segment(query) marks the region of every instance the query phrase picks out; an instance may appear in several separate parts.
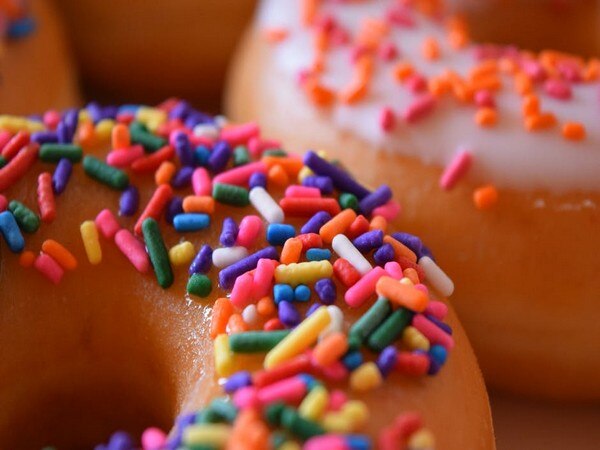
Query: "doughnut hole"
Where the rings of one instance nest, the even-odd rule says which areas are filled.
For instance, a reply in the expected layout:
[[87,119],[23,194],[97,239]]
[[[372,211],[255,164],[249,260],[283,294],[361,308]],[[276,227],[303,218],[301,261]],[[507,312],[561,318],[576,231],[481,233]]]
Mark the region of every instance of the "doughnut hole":
[[469,24],[472,39],[476,42],[516,45],[523,48],[538,51],[553,49],[585,56],[600,56],[600,35],[597,30],[600,25],[600,2],[596,0],[580,0],[576,1],[564,0],[451,0],[457,11],[465,15]]

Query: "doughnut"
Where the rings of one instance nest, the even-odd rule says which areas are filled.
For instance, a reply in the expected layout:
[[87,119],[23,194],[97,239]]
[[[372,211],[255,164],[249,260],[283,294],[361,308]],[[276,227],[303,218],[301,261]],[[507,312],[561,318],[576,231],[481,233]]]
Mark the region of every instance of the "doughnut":
[[28,114],[41,112],[52,108],[64,108],[78,103],[79,99],[73,65],[64,36],[62,25],[51,1],[35,1],[31,3],[19,0],[4,0],[0,4],[0,115],[9,112],[16,114]]
[[[470,42],[466,22],[427,8],[432,2],[358,1],[354,2],[262,1],[255,21],[242,42],[231,71],[226,101],[228,117],[239,122],[256,117],[266,134],[285,141],[291,150],[322,149],[339,158],[366,183],[389,182],[402,209],[400,224],[435,248],[438,260],[458,287],[452,301],[471,339],[488,387],[544,399],[600,400],[599,361],[591,357],[600,338],[596,323],[600,286],[600,225],[600,131],[598,127],[600,61],[553,51],[534,53],[507,46]],[[442,231],[431,233],[431,224],[439,225]]]
[[[252,16],[253,0],[126,0],[61,0],[59,6],[65,17],[68,32],[71,38],[84,86],[96,99],[100,95],[112,101],[147,101],[159,102],[168,96],[177,95],[218,110],[223,81],[229,59],[246,24]],[[131,72],[131,63],[135,63],[136,73]]]
[[152,449],[207,448],[323,448],[431,449],[495,448],[486,390],[469,342],[447,299],[454,284],[419,238],[396,227],[394,201],[388,184],[370,188],[353,178],[342,165],[312,151],[301,157],[263,134],[256,122],[234,123],[196,111],[186,102],[171,98],[157,106],[101,106],[92,102],[82,110],[68,109],[56,123],[28,117],[20,121],[21,147],[0,171],[0,294],[3,300],[0,318],[0,396],[0,447],[19,448],[25,434],[30,447],[87,448],[104,441],[97,449],[136,448]]

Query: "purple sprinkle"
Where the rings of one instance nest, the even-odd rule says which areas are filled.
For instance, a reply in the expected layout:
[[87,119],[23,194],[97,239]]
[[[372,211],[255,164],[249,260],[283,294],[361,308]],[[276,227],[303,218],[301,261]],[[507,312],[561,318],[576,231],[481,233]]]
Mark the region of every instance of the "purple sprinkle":
[[339,191],[351,193],[357,196],[358,199],[362,199],[368,195],[369,195],[369,191],[353,179],[348,173],[328,162],[319,156],[313,151],[308,151],[304,157],[304,164],[310,168],[316,175],[329,176],[332,180],[334,185]]
[[360,201],[359,205],[362,213],[367,216],[371,214],[374,209],[387,203],[392,197],[392,192],[389,186],[384,184],[379,187],[372,193],[366,196]]
[[451,327],[446,323],[438,319],[431,315],[426,315],[427,318],[437,326],[445,332],[450,335],[452,335],[453,331]]
[[194,166],[194,155],[189,140],[188,136],[184,133],[180,132],[175,136],[174,143],[175,148],[177,156],[182,166]]
[[305,177],[302,181],[302,185],[304,186],[318,188],[323,195],[327,195],[332,194],[333,190],[333,180],[328,176],[324,176],[310,175]]
[[32,133],[31,137],[31,141],[40,144],[40,145],[50,143],[58,143],[58,136],[56,132],[50,131],[41,131],[39,132]]
[[353,241],[354,246],[362,253],[366,253],[373,249],[380,248],[383,244],[383,238],[384,234],[382,230],[377,229],[370,231],[364,233],[355,238]]
[[171,186],[176,189],[181,189],[186,187],[191,184],[192,175],[194,171],[194,167],[190,166],[184,166],[179,169],[176,173],[171,181]]
[[60,195],[65,190],[71,175],[72,171],[72,164],[67,158],[63,158],[59,160],[59,161],[54,171],[52,179],[53,190],[56,195]]
[[278,310],[279,318],[284,325],[291,328],[294,327],[300,323],[302,319],[300,314],[293,304],[287,301],[281,301],[278,306]]
[[70,132],[67,125],[66,125],[64,121],[62,121],[58,123],[56,131],[57,138],[58,142],[62,144],[66,144],[71,142]]
[[204,114],[192,109],[188,114],[188,116],[185,121],[185,126],[190,129],[193,129],[196,125],[203,124],[213,124],[214,120],[211,116]]
[[165,218],[168,224],[172,225],[175,216],[179,214],[183,213],[183,201],[182,197],[178,196],[173,196],[167,205],[165,213]]
[[224,289],[232,289],[235,279],[240,275],[248,271],[255,269],[260,259],[271,259],[278,260],[279,256],[277,251],[274,247],[270,246],[264,248],[229,266],[221,270],[219,274],[219,284]]
[[249,185],[250,189],[254,188],[255,187],[259,187],[266,188],[267,180],[267,179],[266,175],[260,172],[254,172],[250,177],[249,181]]
[[133,216],[137,212],[139,204],[139,191],[134,185],[130,185],[122,194],[120,198],[119,204],[120,210],[120,214],[124,216]]
[[376,250],[373,256],[374,257],[374,261],[377,265],[382,267],[388,262],[393,261],[395,257],[395,253],[393,248],[391,244],[385,243],[380,248]]
[[383,350],[379,355],[376,363],[382,375],[385,377],[389,374],[394,367],[396,363],[397,359],[397,351],[393,344],[383,349]]
[[212,265],[212,256],[213,250],[208,244],[204,244],[200,249],[190,265],[188,272],[191,275],[198,273],[207,273],[211,269]]
[[324,211],[320,211],[315,214],[304,224],[300,230],[301,234],[314,233],[318,233],[321,227],[331,219],[332,217],[328,212]]
[[392,234],[392,237],[403,244],[411,250],[416,254],[419,259],[422,254],[423,245],[420,238],[411,234],[403,232],[397,232]]
[[108,444],[107,450],[131,450],[135,448],[134,443],[130,435],[123,431],[116,431],[111,437]]
[[239,371],[230,376],[226,381],[223,387],[226,393],[230,394],[234,392],[243,387],[250,386],[252,385],[252,379],[251,375],[249,371]]
[[237,224],[234,219],[230,217],[226,217],[223,221],[223,225],[222,230],[220,236],[220,243],[225,247],[232,247],[235,243],[238,235],[239,229]]
[[322,278],[315,283],[315,290],[321,302],[326,305],[330,305],[334,303],[337,297],[336,286],[330,278]]
[[169,111],[169,119],[181,120],[184,121],[188,115],[191,109],[190,104],[185,101],[181,101]]
[[225,141],[217,141],[214,146],[211,154],[208,160],[208,168],[214,173],[218,173],[224,170],[232,154],[231,146]]
[[313,303],[308,309],[305,314],[305,317],[309,317],[311,315],[322,305],[318,303]]

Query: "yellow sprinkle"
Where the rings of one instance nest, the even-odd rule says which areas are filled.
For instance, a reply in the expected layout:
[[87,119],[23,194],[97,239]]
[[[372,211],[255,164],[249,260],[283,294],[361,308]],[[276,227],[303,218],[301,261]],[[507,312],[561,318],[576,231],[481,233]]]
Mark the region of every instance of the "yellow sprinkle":
[[91,220],[83,222],[80,226],[80,232],[84,246],[89,262],[94,265],[99,264],[102,260],[102,252],[99,240],[98,233],[95,223]]
[[304,351],[317,341],[319,334],[329,325],[331,318],[326,306],[321,306],[312,314],[302,322],[289,334],[272,349],[267,354],[264,360],[264,368],[268,369],[290,359]]
[[322,278],[330,278],[333,273],[333,268],[330,262],[326,260],[317,261],[297,263],[287,264],[288,265],[280,264],[275,270],[275,279],[277,283],[290,284],[294,286],[300,284],[311,284]]
[[171,262],[174,266],[178,266],[187,264],[191,262],[195,255],[194,245],[189,241],[185,241],[172,247],[169,251],[169,258]]
[[91,120],[91,116],[87,110],[88,109],[82,109],[79,111],[78,118],[79,122],[86,122]]
[[229,342],[229,336],[226,334],[221,334],[216,337],[214,344],[215,368],[217,376],[224,377],[231,375],[235,370],[235,359],[233,352],[231,352]]
[[369,391],[378,387],[382,384],[382,377],[377,365],[373,362],[368,362],[363,364],[354,371],[352,373],[350,377],[350,385],[353,390],[361,392]]
[[402,284],[404,284],[410,286],[414,286],[414,284],[409,278],[405,277],[398,281]]
[[231,426],[224,424],[194,424],[185,428],[182,438],[186,447],[193,447],[202,445],[220,448],[225,446],[231,433]]
[[408,442],[408,448],[412,450],[418,450],[433,449],[435,446],[435,439],[433,434],[429,429],[423,428],[413,434],[410,438]]
[[12,115],[0,115],[0,129],[15,133],[19,131],[27,131],[32,132],[39,131],[43,131],[45,128],[43,124],[39,122],[30,120],[24,117]]
[[159,109],[146,107],[140,107],[136,114],[136,119],[147,127],[150,132],[156,132],[159,126],[166,122],[168,118],[166,112]]
[[317,421],[321,418],[328,405],[329,399],[329,394],[326,388],[322,386],[315,386],[306,396],[300,405],[298,411],[301,416],[310,420]]
[[365,403],[361,401],[355,400],[349,400],[342,408],[342,413],[348,420],[352,426],[352,431],[357,431],[366,425],[369,418],[369,410]]
[[323,418],[321,424],[327,432],[332,433],[350,433],[352,430],[351,422],[340,412],[328,412]]
[[115,121],[111,119],[104,119],[99,121],[96,125],[95,129],[97,137],[100,141],[105,142],[110,140],[113,128],[115,124]]
[[278,447],[278,450],[301,450],[301,446],[296,442],[292,441],[287,441]]
[[314,173],[309,167],[305,166],[303,166],[299,172],[298,175],[298,179],[300,183],[307,177],[313,175],[314,175]]
[[402,336],[402,341],[408,349],[413,350],[419,350],[428,351],[430,348],[430,343],[428,339],[418,330],[414,326],[409,326],[404,329]]

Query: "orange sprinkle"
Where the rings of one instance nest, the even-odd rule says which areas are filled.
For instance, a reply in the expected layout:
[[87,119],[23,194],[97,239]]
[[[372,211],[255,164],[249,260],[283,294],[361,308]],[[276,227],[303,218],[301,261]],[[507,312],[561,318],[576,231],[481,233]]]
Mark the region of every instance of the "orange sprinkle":
[[67,270],[75,270],[78,264],[76,259],[74,255],[67,249],[61,244],[56,241],[51,239],[48,239],[43,242],[42,247],[42,251],[50,256],[63,268]]
[[124,149],[130,147],[130,135],[128,127],[124,124],[119,123],[113,126],[111,137],[111,143],[113,149]]
[[542,113],[540,114],[527,116],[524,121],[526,130],[530,132],[544,130],[552,127],[556,125],[557,121],[555,116],[551,113]]
[[538,96],[534,94],[530,94],[525,97],[522,104],[522,111],[524,116],[539,115],[540,111],[540,102]]
[[522,73],[516,73],[514,79],[516,92],[520,95],[527,95],[533,93],[533,84],[530,78],[526,74]]
[[413,284],[419,284],[420,282],[419,275],[418,277],[418,272],[413,268],[410,267],[403,270],[403,274],[406,278],[410,279]]
[[431,61],[439,59],[441,53],[438,41],[434,37],[429,37],[424,40],[422,47],[422,53],[424,58]]
[[232,305],[228,298],[218,298],[215,302],[213,307],[211,319],[210,331],[210,335],[213,340],[220,334],[226,333],[227,323],[234,310]]
[[19,259],[19,264],[23,267],[27,268],[32,266],[36,258],[36,255],[31,251],[25,251],[20,254]]
[[356,218],[356,212],[351,209],[345,209],[339,213],[322,226],[319,233],[325,243],[329,244],[337,234],[344,233]]
[[335,92],[327,88],[314,79],[308,79],[304,84],[304,89],[308,97],[315,105],[325,107],[331,105],[335,99]]
[[248,331],[249,327],[247,323],[244,320],[241,314],[237,313],[233,313],[229,318],[227,325],[227,330],[228,334],[242,333]]
[[412,286],[401,283],[393,278],[388,276],[383,276],[377,281],[376,288],[377,294],[386,298],[398,306],[405,307],[417,312],[425,311],[428,301],[427,294]]
[[476,112],[475,119],[476,124],[482,127],[491,127],[496,125],[498,119],[496,110],[492,108],[481,108]]
[[431,94],[437,97],[440,97],[450,92],[451,87],[449,82],[445,79],[441,77],[435,77],[437,78],[432,78],[428,80],[428,89]]
[[412,262],[416,264],[417,258],[415,253],[409,248],[391,236],[389,235],[385,235],[383,241],[393,246],[396,260],[400,257],[406,258]]
[[291,177],[297,177],[298,173],[299,173],[303,166],[303,162],[300,158],[296,157],[287,157],[265,156],[261,160],[267,166],[268,170],[277,165],[283,168],[287,174]]
[[177,169],[174,163],[170,161],[163,161],[155,173],[155,181],[156,185],[162,185],[169,184]]
[[355,103],[364,98],[367,92],[367,84],[366,80],[357,80],[350,83],[339,95],[341,101],[346,104],[350,105]]
[[324,367],[331,365],[344,355],[348,349],[348,343],[347,336],[341,332],[337,332],[329,335],[320,341],[315,347],[312,354],[312,358],[319,366]]
[[473,194],[473,199],[475,206],[479,209],[489,209],[497,202],[498,198],[498,192],[495,186],[491,185],[486,185],[476,189]]
[[574,141],[580,141],[585,139],[586,135],[586,130],[584,125],[580,123],[576,122],[568,122],[563,125],[562,134],[566,139]]
[[320,4],[320,0],[301,0],[301,16],[302,22],[304,26],[310,26],[313,22],[317,14]]
[[262,316],[266,317],[270,317],[274,315],[276,311],[275,304],[269,295],[260,299],[257,303],[257,312]]
[[282,264],[286,264],[297,263],[300,259],[302,251],[303,246],[301,240],[296,238],[291,238],[285,241],[282,251],[280,261]]
[[201,196],[189,195],[184,198],[182,206],[185,213],[205,213],[211,215],[214,213],[215,207],[215,203],[213,197],[209,196]]
[[376,229],[381,230],[384,232],[386,231],[388,223],[384,216],[377,215],[372,218],[372,219],[369,226],[370,230],[374,230]]
[[269,186],[270,185],[281,188],[286,187],[289,183],[289,177],[285,169],[279,164],[275,164],[269,169],[267,174]]
[[591,59],[583,71],[583,76],[584,80],[588,82],[595,81],[600,79],[600,59]]
[[409,77],[414,74],[414,67],[410,63],[406,62],[399,62],[394,66],[393,71],[393,75],[395,79],[401,82],[405,81]]
[[78,130],[78,138],[80,145],[87,148],[95,146],[97,143],[97,137],[94,125],[91,121],[86,121],[79,124]]
[[389,32],[389,28],[386,21],[368,18],[362,21],[357,36],[357,44],[365,47],[370,50],[374,50],[378,47],[382,40]]
[[289,31],[285,28],[268,28],[263,31],[265,38],[269,43],[273,44],[278,43],[284,41],[288,37]]

